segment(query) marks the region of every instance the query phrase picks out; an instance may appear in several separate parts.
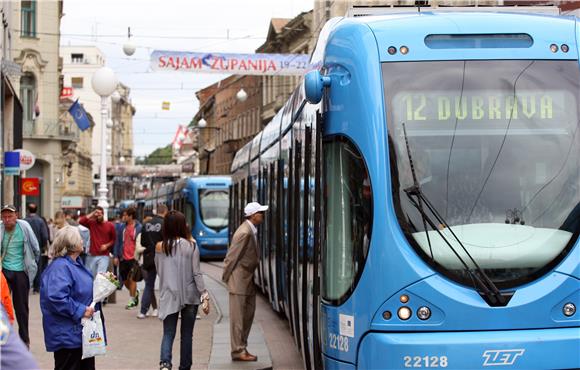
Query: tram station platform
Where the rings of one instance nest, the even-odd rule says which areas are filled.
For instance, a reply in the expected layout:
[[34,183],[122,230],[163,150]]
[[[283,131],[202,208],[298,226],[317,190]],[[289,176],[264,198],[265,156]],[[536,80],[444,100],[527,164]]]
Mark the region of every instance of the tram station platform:
[[[228,291],[220,280],[221,272],[221,262],[202,263],[206,286],[212,298],[211,312],[207,316],[200,312],[194,328],[193,349],[193,369],[223,370],[270,369],[293,370],[303,369],[302,361],[289,330],[288,322],[272,311],[268,302],[263,296],[258,295],[256,305],[256,314],[248,342],[248,350],[259,357],[257,362],[232,362],[230,355],[229,320]],[[129,298],[128,290],[124,289],[116,292],[116,303],[107,304],[104,308],[106,333],[108,341],[107,354],[96,358],[96,368],[100,370],[111,369],[158,369],[163,323],[155,317],[137,319],[138,309],[124,310]],[[42,325],[42,317],[39,305],[39,294],[30,295],[30,316],[29,325],[31,341],[31,351],[41,369],[54,369],[54,355],[45,351]],[[173,345],[173,369],[179,368],[179,329]]]

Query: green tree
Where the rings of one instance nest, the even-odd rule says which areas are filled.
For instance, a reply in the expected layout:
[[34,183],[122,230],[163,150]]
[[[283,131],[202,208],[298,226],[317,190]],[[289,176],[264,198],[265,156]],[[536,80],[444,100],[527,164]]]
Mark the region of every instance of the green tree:
[[151,153],[142,160],[137,161],[136,165],[137,164],[149,165],[166,164],[172,164],[172,149],[171,144],[166,146],[161,148],[158,148]]

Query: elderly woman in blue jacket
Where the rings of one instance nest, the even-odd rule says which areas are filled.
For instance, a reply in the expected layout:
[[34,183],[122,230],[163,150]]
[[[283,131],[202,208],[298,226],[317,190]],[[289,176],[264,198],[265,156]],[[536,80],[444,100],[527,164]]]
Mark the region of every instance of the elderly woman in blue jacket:
[[40,291],[40,304],[43,316],[43,324],[45,344],[48,352],[54,352],[55,370],[63,369],[95,369],[94,357],[82,360],[82,331],[81,318],[90,318],[95,310],[90,306],[93,296],[93,277],[91,273],[83,264],[80,255],[83,250],[83,241],[77,228],[72,226],[65,226],[57,232],[53,244],[54,259],[44,272],[42,276]]

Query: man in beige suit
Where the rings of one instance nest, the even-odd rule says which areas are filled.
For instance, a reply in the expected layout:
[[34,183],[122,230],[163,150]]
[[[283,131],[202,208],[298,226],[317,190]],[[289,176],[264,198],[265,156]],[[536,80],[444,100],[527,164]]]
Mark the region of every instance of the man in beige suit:
[[254,272],[259,263],[259,253],[257,239],[257,226],[264,221],[264,212],[269,208],[256,202],[246,204],[244,211],[246,219],[239,227],[234,234],[224,262],[224,269],[222,279],[228,286],[229,296],[230,318],[231,354],[233,361],[257,361],[257,357],[247,351],[247,341],[254,317],[256,305],[256,290],[253,280]]

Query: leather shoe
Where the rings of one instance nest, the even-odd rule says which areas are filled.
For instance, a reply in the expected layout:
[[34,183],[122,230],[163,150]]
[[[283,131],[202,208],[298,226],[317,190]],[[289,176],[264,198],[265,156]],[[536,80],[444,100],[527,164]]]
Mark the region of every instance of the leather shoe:
[[233,361],[247,361],[245,362],[253,361],[257,361],[257,356],[253,355],[249,353],[245,352],[236,357],[232,358]]

